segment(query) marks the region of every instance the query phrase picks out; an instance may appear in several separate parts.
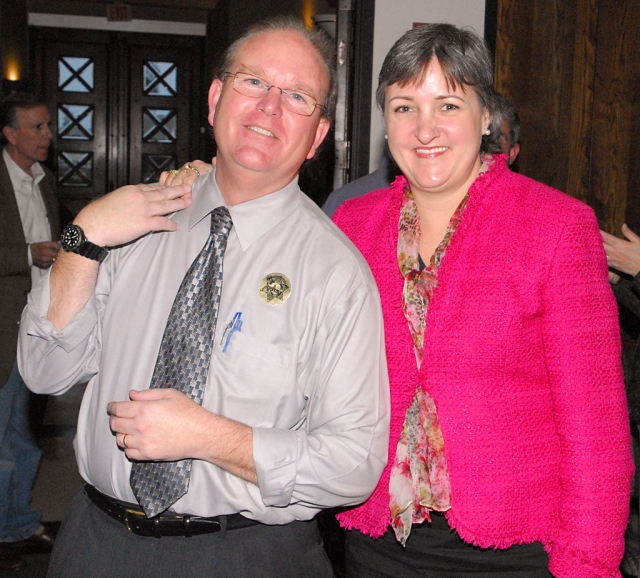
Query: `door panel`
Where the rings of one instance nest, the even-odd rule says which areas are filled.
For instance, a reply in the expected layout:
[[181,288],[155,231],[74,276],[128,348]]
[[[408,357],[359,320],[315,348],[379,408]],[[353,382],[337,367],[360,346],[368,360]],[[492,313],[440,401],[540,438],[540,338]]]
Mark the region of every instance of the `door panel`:
[[203,103],[199,72],[202,68],[203,38],[40,28],[34,31],[33,51],[40,88],[50,104],[55,138],[53,144],[53,165],[57,172],[58,194],[68,211],[74,215],[89,201],[124,184],[156,181],[161,171],[176,168],[190,159],[203,157],[199,147],[199,127],[206,114],[205,106],[192,106],[192,102]]
[[107,171],[106,141],[107,107],[108,94],[106,69],[107,63],[107,46],[101,45],[77,44],[62,42],[48,46],[43,83],[45,96],[50,105],[55,138],[53,144],[54,165],[57,171],[58,193],[61,199],[68,200],[69,207],[82,205],[105,192]]
[[184,50],[151,48],[143,46],[134,46],[130,52],[131,97],[130,104],[130,176],[133,182],[155,182],[160,171],[177,168],[181,162],[188,160],[190,123],[189,122],[190,109],[187,96],[193,93],[191,85],[190,55]]

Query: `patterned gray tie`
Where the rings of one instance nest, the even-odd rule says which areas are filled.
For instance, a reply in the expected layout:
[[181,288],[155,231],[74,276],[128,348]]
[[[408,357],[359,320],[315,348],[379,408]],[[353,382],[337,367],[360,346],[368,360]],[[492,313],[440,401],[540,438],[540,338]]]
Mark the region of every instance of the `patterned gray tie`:
[[[174,301],[165,329],[151,382],[150,388],[165,388],[172,387],[181,391],[201,405],[210,364],[213,336],[216,325],[222,282],[223,258],[229,233],[233,225],[227,207],[218,207],[212,212],[211,233],[205,245],[185,275]],[[192,460],[186,459],[175,462],[133,462],[130,483],[135,496],[148,517],[154,517],[167,509],[188,491]]]

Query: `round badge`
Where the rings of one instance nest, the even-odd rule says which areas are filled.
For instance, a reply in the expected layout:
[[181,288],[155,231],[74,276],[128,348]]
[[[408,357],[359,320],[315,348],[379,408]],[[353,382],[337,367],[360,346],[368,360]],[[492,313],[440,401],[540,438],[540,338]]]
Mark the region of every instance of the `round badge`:
[[291,292],[291,282],[283,273],[270,273],[261,280],[259,287],[259,295],[264,302],[270,305],[278,305],[284,303],[288,298]]

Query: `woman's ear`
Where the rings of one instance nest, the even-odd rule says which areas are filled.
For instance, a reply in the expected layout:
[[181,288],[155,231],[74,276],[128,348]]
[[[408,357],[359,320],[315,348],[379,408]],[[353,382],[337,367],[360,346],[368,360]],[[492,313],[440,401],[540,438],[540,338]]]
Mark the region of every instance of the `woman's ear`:
[[491,129],[490,128],[491,122],[491,114],[488,108],[485,107],[483,115],[483,120],[482,133],[485,134],[487,130]]

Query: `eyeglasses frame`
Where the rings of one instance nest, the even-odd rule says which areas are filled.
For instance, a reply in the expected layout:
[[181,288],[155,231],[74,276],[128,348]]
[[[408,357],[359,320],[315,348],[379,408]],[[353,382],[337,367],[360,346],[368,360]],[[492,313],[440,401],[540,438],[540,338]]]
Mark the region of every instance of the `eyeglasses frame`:
[[[224,71],[220,77],[223,82],[230,77],[237,79],[237,75],[241,74],[258,79],[268,88],[264,93],[266,96],[271,88],[275,88],[279,90],[282,96],[293,92],[305,94],[314,104],[313,108],[309,114],[305,114],[295,111],[290,108],[287,109],[296,114],[303,116],[312,116],[317,107],[327,110],[326,106],[317,102],[316,98],[304,91],[292,89],[284,89],[276,85],[271,84],[256,74],[240,71],[233,73],[229,71]],[[232,83],[232,87],[235,91],[244,96],[248,96],[250,98],[260,98],[260,96],[253,96],[247,95],[241,92],[236,88],[235,83]]]

